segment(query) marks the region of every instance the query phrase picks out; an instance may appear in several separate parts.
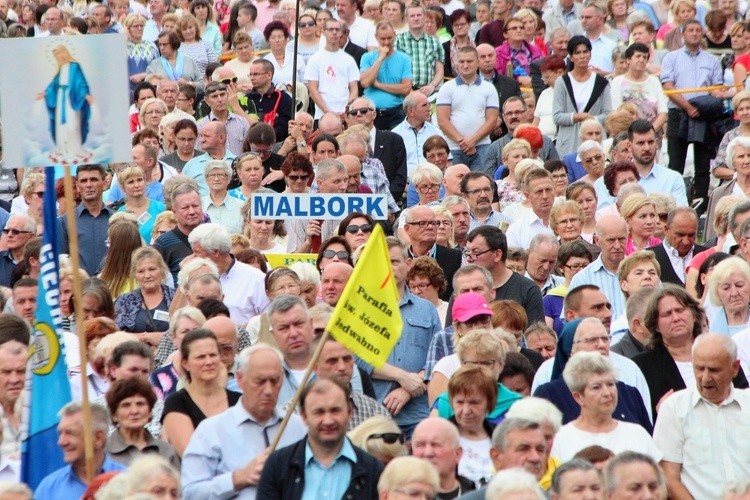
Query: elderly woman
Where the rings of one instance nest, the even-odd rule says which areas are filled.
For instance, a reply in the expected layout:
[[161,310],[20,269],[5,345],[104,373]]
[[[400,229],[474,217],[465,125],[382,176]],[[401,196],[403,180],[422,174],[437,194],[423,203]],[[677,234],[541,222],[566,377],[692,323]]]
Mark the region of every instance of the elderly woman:
[[255,249],[263,253],[269,253],[273,254],[286,253],[286,247],[276,241],[274,232],[275,222],[272,220],[261,220],[253,219],[251,215],[252,199],[248,199],[242,206],[241,213],[245,225],[244,234],[249,238],[251,248]]
[[423,256],[412,260],[411,266],[408,272],[406,280],[410,291],[415,295],[431,302],[436,308],[441,321],[441,325],[445,323],[446,316],[448,308],[448,303],[440,299],[446,288],[447,284],[443,271],[437,263],[432,257]]
[[[482,365],[491,370],[495,380],[499,379],[499,375],[502,371],[507,350],[506,344],[493,330],[482,328],[475,328],[455,339],[456,353],[442,358],[435,367],[428,389],[429,398],[433,400],[431,416],[439,416],[443,418],[450,418],[455,414],[451,408],[447,391],[438,393],[441,387],[447,389],[449,380],[462,366],[471,365]],[[487,411],[489,421],[495,425],[503,419],[505,413],[516,400],[521,399],[521,396],[511,391],[498,382],[497,387],[497,399],[494,405]]]
[[138,83],[142,82],[145,78],[147,73],[147,68],[152,61],[159,59],[159,51],[154,43],[143,39],[144,28],[147,21],[146,17],[136,13],[127,15],[123,24],[127,37],[128,74],[130,82],[130,90],[132,91]]
[[552,54],[544,59],[541,65],[540,70],[543,81],[547,86],[539,96],[537,104],[534,113],[533,125],[541,130],[544,135],[549,137],[554,140],[556,137],[558,128],[553,118],[553,109],[554,89],[555,85],[559,78],[565,73],[566,67],[565,59],[558,55]]
[[563,312],[564,300],[567,295],[571,281],[575,275],[589,265],[594,258],[590,249],[590,244],[578,236],[577,239],[563,243],[558,252],[557,264],[564,278],[564,283],[548,291],[543,300],[546,325],[551,328],[559,335],[562,331],[564,324],[560,316]]
[[723,261],[716,266],[708,279],[709,298],[712,304],[720,308],[710,320],[710,332],[720,333],[731,336],[736,334],[750,326],[750,311],[748,305],[750,301],[750,267],[742,258],[734,257]]
[[128,211],[134,215],[137,219],[139,232],[144,241],[151,241],[151,233],[157,216],[164,211],[166,207],[164,203],[150,198],[145,193],[146,186],[145,175],[142,169],[137,166],[126,166],[117,172],[117,180],[125,195],[125,203],[118,210],[118,212]]
[[214,47],[211,42],[202,38],[200,32],[200,26],[198,20],[191,14],[187,13],[183,13],[178,22],[176,32],[180,41],[180,52],[192,59],[196,66],[200,74],[205,74],[206,67],[210,64],[218,60]]
[[241,395],[226,389],[226,369],[220,359],[220,345],[215,335],[209,330],[200,328],[189,332],[184,337],[180,350],[182,367],[187,381],[186,387],[172,394],[165,400],[162,418],[164,432],[170,442],[179,456],[183,454],[192,435],[199,423],[209,417],[221,413],[238,402]]
[[594,184],[597,193],[598,203],[597,219],[607,215],[620,215],[616,204],[616,199],[621,188],[627,184],[636,184],[640,179],[640,175],[637,169],[633,163],[629,161],[614,161],[605,168],[603,176],[597,180]]
[[[426,140],[423,146],[423,155],[428,163],[437,167],[443,175],[446,168],[453,163],[449,160],[450,154],[450,150],[446,141],[440,136],[432,136]],[[410,175],[410,182],[407,188],[407,208],[421,203],[421,197],[416,188],[415,184],[411,183],[411,177],[415,171],[414,169]],[[439,200],[445,196],[445,186],[441,183],[439,187]]]
[[[638,365],[646,379],[649,389],[654,418],[656,418],[660,405],[664,399],[674,392],[695,384],[695,377],[692,367],[691,347],[696,337],[702,333],[705,320],[703,309],[684,289],[673,285],[667,285],[656,291],[649,302],[644,320],[651,335],[646,352],[636,355],[632,360]],[[748,384],[744,374],[741,370],[733,382],[736,388],[747,388]]]
[[158,136],[159,132],[159,128],[161,121],[168,112],[168,109],[166,103],[160,99],[154,98],[148,98],[142,105],[139,112],[139,121],[141,129],[148,128],[152,129]]
[[415,498],[433,499],[439,490],[440,480],[437,470],[429,461],[411,456],[396,457],[388,464],[380,477],[378,484],[379,500],[401,500],[405,498]]
[[[118,330],[117,325],[110,318],[95,318],[84,322],[84,332],[86,340],[87,358],[86,377],[88,385],[88,396],[90,400],[94,400],[104,395],[109,388],[109,381],[100,375],[95,368],[96,350],[102,340]],[[78,346],[77,335],[65,335],[66,345],[66,359],[70,373],[71,392],[75,401],[82,398],[80,359],[80,350]]]
[[163,400],[180,388],[178,384],[185,374],[181,364],[180,351],[181,343],[186,333],[202,326],[206,320],[202,312],[196,308],[187,306],[180,309],[172,315],[167,333],[177,349],[168,359],[168,363],[153,371],[149,377],[149,381],[159,399]]
[[125,465],[129,464],[139,457],[146,454],[157,454],[164,458],[175,468],[180,468],[180,460],[172,446],[164,441],[154,438],[146,428],[152,418],[152,412],[157,399],[149,383],[141,377],[134,377],[116,380],[107,392],[106,401],[115,430],[107,439],[106,448],[107,454],[114,460]]
[[147,75],[154,74],[167,79],[175,81],[179,84],[184,84],[189,85],[195,88],[197,92],[202,92],[204,85],[203,74],[199,71],[195,62],[189,57],[179,51],[181,44],[180,40],[176,33],[172,32],[161,32],[158,37],[158,46],[161,53],[161,57],[152,61],[148,66],[146,70]]
[[449,78],[453,78],[459,74],[458,61],[458,52],[461,47],[475,47],[473,40],[469,36],[469,31],[472,20],[471,14],[462,7],[453,11],[449,16],[451,27],[453,31],[453,36],[449,41],[442,43],[445,56],[444,63],[445,76]]
[[121,295],[115,300],[116,322],[121,330],[137,334],[140,341],[154,348],[159,345],[161,338],[169,327],[169,308],[175,292],[165,284],[169,273],[168,269],[161,256],[153,247],[142,247],[135,251],[131,260],[131,276],[138,286],[136,290]]
[[732,105],[736,118],[739,122],[739,126],[731,130],[724,135],[720,144],[713,166],[713,175],[720,179],[727,180],[733,179],[735,172],[735,168],[733,163],[728,157],[728,147],[731,142],[738,137],[742,137],[746,138],[750,137],[750,93],[743,90],[735,95],[732,100]]
[[550,214],[550,226],[562,245],[563,244],[581,239],[581,233],[584,220],[583,210],[579,204],[572,200],[567,200],[555,204]]
[[657,218],[655,205],[649,197],[643,194],[635,193],[627,198],[620,208],[621,216],[626,222],[629,230],[629,234],[625,250],[625,256],[629,255],[635,252],[661,243],[660,239],[653,236],[655,229]]
[[497,72],[502,75],[507,75],[509,63],[512,63],[513,71],[512,75],[522,87],[531,87],[530,66],[531,62],[544,56],[541,50],[535,45],[525,40],[524,24],[522,20],[515,18],[508,19],[503,27],[503,34],[506,40],[503,44],[496,48],[496,61],[495,68]]
[[314,174],[312,164],[307,156],[293,151],[285,159],[280,168],[281,172],[283,173],[286,186],[284,193],[300,194],[309,192],[308,181]]
[[[729,195],[739,195],[746,199],[750,196],[750,137],[741,136],[737,136],[728,143],[727,150],[727,162],[732,165],[732,180],[716,188],[710,195],[707,213],[707,221],[711,221],[715,220],[716,207],[720,200]],[[716,235],[707,225],[705,239],[711,238]],[[748,101],[740,106],[747,106],[748,117],[750,117],[750,94],[748,94]],[[731,135],[732,131],[725,135]]]
[[[570,61],[573,66],[572,70],[561,77],[563,81],[558,83],[555,87],[553,109],[553,118],[558,127],[558,134],[556,146],[559,153],[563,156],[575,151],[579,144],[579,126],[582,121],[592,118],[597,118],[602,124],[606,117],[612,110],[609,85],[607,80],[594,72],[590,68],[592,46],[587,37],[578,35],[571,38],[567,47]],[[602,158],[601,167],[603,171],[604,163]],[[573,89],[572,95],[569,89]]]
[[173,466],[161,456],[151,454],[139,457],[128,467],[126,476],[126,495],[146,494],[154,498],[175,499],[179,498],[180,486],[180,475],[179,468]]
[[163,117],[159,125],[159,134],[161,146],[159,154],[161,156],[165,156],[173,153],[177,150],[176,139],[174,133],[175,124],[181,119],[179,117],[173,114],[169,114]]
[[655,76],[648,73],[647,69],[649,54],[649,49],[646,45],[634,43],[626,49],[624,55],[628,67],[627,72],[614,78],[611,84],[612,107],[616,109],[624,102],[632,102],[637,104],[638,118],[646,120],[652,123],[656,131],[661,131],[667,120],[667,96],[663,94],[660,80]]
[[[293,48],[288,43],[290,36],[289,28],[280,21],[275,20],[267,24],[263,31],[266,42],[269,44],[270,51],[262,57],[271,62],[274,67],[274,72],[272,81],[274,85],[282,84],[287,85],[291,85],[294,65]],[[305,62],[301,59],[297,59],[297,82],[304,82]]]
[[[418,203],[415,205],[426,205],[439,202],[441,194],[443,174],[441,170],[435,165],[431,163],[421,163],[415,168],[410,175],[410,190],[412,185],[418,194]],[[399,231],[403,230],[408,209],[402,212],[397,226]]]
[[385,465],[398,457],[406,455],[407,451],[404,445],[405,437],[400,428],[393,421],[381,415],[377,415],[367,419],[353,429],[348,432],[348,436],[352,444],[364,450],[376,458]]
[[544,162],[544,168],[552,175],[554,183],[554,192],[556,201],[564,201],[565,197],[565,192],[569,184],[569,180],[567,168],[563,162],[559,160],[548,160]]
[[453,217],[450,211],[441,205],[436,205],[431,207],[440,225],[437,228],[437,244],[443,246],[450,248],[455,248],[453,224],[454,224]]
[[441,44],[450,41],[450,35],[445,26],[445,14],[443,9],[438,7],[431,7],[426,9],[424,27],[424,32],[429,35],[437,37]]
[[578,181],[570,185],[566,192],[566,199],[574,201],[580,205],[583,211],[584,218],[580,236],[589,243],[593,243],[593,237],[596,227],[596,221],[595,217],[597,204],[597,196],[594,186],[586,182]]
[[365,244],[370,238],[375,222],[369,215],[357,212],[353,212],[343,219],[338,229],[338,236],[344,237],[353,252]]
[[606,155],[603,146],[599,142],[592,140],[587,140],[579,146],[577,151],[583,166],[587,173],[578,180],[580,181],[595,185],[596,181],[602,177],[604,173]]
[[[520,186],[522,179],[517,178],[516,173],[516,166],[524,159],[530,158],[531,154],[531,147],[528,142],[522,139],[512,139],[502,148],[502,157],[504,166],[507,168],[508,174],[504,179],[496,179],[497,192],[498,196],[498,211],[502,212],[509,204],[526,201]],[[498,168],[498,172],[503,169]]]
[[458,474],[476,483],[487,483],[493,475],[494,468],[489,451],[492,445],[491,438],[495,426],[485,417],[495,405],[498,389],[497,380],[489,369],[481,365],[464,365],[452,376],[448,384],[448,400],[455,415],[449,420],[457,426],[461,441],[462,452],[458,467]]
[[317,295],[320,284],[320,274],[313,264],[305,262],[296,262],[289,267],[300,277],[300,297],[304,299],[308,307],[312,307],[317,304]]
[[228,188],[232,175],[232,170],[228,162],[221,160],[212,160],[205,163],[204,169],[204,175],[209,188],[209,194],[202,198],[203,211],[209,215],[212,222],[219,224],[231,234],[241,234],[243,223],[241,212],[242,203],[239,199],[228,194]]
[[40,223],[43,209],[43,204],[45,189],[45,176],[43,173],[29,172],[25,177],[21,185],[20,195],[12,199],[10,213],[13,215],[18,214],[23,215],[27,215],[35,220],[39,219]]
[[[277,297],[284,295],[291,295],[300,296],[301,290],[300,283],[300,279],[296,272],[286,267],[279,267],[266,274],[265,281],[265,290],[267,295],[271,301]],[[270,323],[266,312],[253,317],[248,323],[246,328],[250,336],[250,339],[253,344],[259,341],[275,343],[273,339],[268,337],[268,330]]]
[[571,460],[577,452],[587,447],[595,445],[604,446],[616,453],[628,450],[643,453],[650,456],[658,462],[662,457],[661,451],[657,448],[648,432],[638,424],[613,419],[618,403],[618,388],[615,376],[616,369],[610,359],[598,352],[581,352],[573,355],[567,364],[563,373],[564,380],[575,401],[580,407],[580,415],[560,428],[555,438],[551,454],[562,461]]

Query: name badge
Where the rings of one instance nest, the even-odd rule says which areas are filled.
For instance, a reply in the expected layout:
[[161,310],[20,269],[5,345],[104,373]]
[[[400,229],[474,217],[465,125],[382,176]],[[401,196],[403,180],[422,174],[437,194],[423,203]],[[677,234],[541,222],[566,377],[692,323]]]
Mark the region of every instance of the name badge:
[[169,322],[169,313],[165,311],[161,310],[156,310],[153,316],[155,321]]
[[152,215],[147,212],[145,212],[136,220],[142,225],[144,224],[151,219]]

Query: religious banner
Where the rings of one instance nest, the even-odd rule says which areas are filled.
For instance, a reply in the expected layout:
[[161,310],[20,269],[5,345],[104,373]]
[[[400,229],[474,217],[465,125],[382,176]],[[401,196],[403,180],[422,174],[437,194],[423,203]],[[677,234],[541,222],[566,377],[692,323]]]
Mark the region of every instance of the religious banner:
[[18,168],[44,166],[58,166],[131,161],[130,149],[127,56],[125,37],[108,34],[98,35],[5,39],[0,54],[0,64],[4,69],[17,68],[0,72],[0,100],[2,106],[3,160],[6,168]]

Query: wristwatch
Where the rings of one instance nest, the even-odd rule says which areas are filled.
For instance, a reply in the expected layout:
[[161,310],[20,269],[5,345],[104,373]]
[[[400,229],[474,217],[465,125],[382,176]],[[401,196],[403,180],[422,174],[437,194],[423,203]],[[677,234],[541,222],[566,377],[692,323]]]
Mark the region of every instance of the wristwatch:
[[303,140],[304,141],[298,142],[297,141],[297,146],[300,147],[305,147],[307,146],[307,142]]

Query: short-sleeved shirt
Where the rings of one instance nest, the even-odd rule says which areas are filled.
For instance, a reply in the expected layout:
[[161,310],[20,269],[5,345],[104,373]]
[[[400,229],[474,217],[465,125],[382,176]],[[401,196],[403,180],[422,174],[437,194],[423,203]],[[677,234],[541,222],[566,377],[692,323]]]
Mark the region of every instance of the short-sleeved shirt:
[[[499,109],[499,99],[497,91],[493,85],[477,75],[474,83],[464,83],[459,75],[453,80],[446,82],[439,90],[436,102],[437,106],[451,106],[450,123],[465,136],[470,136],[479,130],[485,123],[485,109]],[[477,141],[476,146],[487,145],[491,143],[489,134]],[[460,149],[460,146],[448,137],[445,137],[451,150]]]
[[438,38],[434,36],[424,33],[419,39],[414,38],[411,33],[408,31],[397,36],[395,42],[394,47],[411,58],[412,64],[413,86],[416,88],[424,86],[430,83],[435,76],[435,63],[444,61],[444,50]]
[[[340,49],[334,52],[323,49],[313,54],[310,58],[305,71],[304,80],[318,82],[318,90],[329,109],[336,113],[343,113],[348,103],[350,94],[349,83],[360,81],[360,72],[353,57]],[[319,119],[323,115],[322,110],[316,107],[315,119]]]
[[[694,89],[716,85],[721,85],[724,81],[720,62],[716,57],[706,51],[700,50],[692,54],[685,48],[680,49],[669,53],[663,58],[661,69],[661,80],[662,84],[669,82],[673,84],[676,89]],[[707,91],[681,94],[685,99],[689,100],[702,95],[708,95]],[[668,104],[668,109],[680,109],[678,105],[670,100]]]
[[[382,62],[377,75],[377,80],[382,83],[387,84],[400,84],[403,79],[412,79],[412,69],[411,60],[407,55],[402,52],[396,51]],[[386,109],[398,106],[402,104],[404,99],[404,95],[396,95],[374,87],[374,85],[364,89],[364,95],[373,101],[377,109]],[[360,64],[360,71],[363,72],[372,67],[379,56],[379,51],[372,51],[363,55]]]

